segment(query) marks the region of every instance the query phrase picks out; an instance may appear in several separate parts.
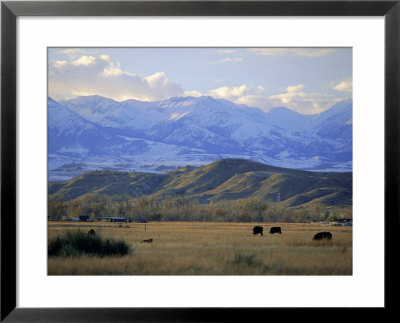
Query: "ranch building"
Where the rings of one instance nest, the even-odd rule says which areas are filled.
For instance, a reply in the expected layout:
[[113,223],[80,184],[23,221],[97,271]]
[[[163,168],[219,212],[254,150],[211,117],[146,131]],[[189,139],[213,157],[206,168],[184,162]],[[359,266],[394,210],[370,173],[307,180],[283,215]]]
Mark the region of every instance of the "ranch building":
[[123,217],[103,217],[99,220],[101,221],[108,222],[130,222],[130,219]]

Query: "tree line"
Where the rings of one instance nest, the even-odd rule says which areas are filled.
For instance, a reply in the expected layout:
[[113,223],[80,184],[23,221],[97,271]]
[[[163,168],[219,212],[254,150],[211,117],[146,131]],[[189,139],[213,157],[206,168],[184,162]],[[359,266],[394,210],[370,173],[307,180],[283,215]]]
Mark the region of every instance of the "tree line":
[[230,201],[211,202],[207,204],[202,204],[195,200],[183,197],[163,199],[155,199],[144,196],[122,200],[115,200],[107,196],[94,195],[84,199],[65,201],[61,198],[48,198],[48,217],[52,220],[65,221],[77,218],[81,215],[86,215],[93,220],[98,220],[103,217],[119,216],[129,218],[132,222],[155,221],[173,221],[226,222],[299,222],[322,221],[340,217],[351,217],[351,210],[342,211],[329,209],[321,205],[314,206],[307,209],[297,209],[288,208],[279,203],[267,202],[255,199],[241,199]]

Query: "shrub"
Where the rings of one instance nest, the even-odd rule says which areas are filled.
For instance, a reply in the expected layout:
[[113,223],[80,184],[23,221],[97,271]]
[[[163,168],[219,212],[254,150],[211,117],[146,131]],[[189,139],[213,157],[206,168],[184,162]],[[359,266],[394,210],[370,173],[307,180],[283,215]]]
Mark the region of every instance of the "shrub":
[[84,255],[98,256],[103,257],[105,256],[118,255],[122,256],[128,254],[131,250],[130,246],[123,240],[116,240],[107,238],[103,240],[99,235],[93,236],[86,235],[87,233],[79,231],[67,231],[60,236],[50,239],[48,243],[48,256],[56,256],[71,257]]
[[234,257],[234,261],[233,259],[234,264],[245,264],[249,266],[258,264],[258,262],[255,258],[255,255],[253,254],[244,254],[236,252],[235,251]]

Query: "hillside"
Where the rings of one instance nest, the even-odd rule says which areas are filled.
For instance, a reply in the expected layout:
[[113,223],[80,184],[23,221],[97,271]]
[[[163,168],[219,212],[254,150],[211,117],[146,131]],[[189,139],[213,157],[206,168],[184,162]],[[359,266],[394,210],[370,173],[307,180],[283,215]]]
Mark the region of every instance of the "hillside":
[[268,202],[278,202],[287,207],[296,207],[307,206],[314,202],[327,206],[344,207],[352,205],[352,173],[320,172],[312,172],[276,167],[244,159],[220,159],[220,160],[199,168],[190,167],[182,168],[162,174],[131,172],[103,171],[91,171],[67,181],[49,183],[49,199],[63,198],[66,202],[75,199],[82,200],[89,195],[107,196],[116,199],[124,199],[142,196],[146,196],[156,199],[164,198],[184,197],[198,201],[203,204],[221,201],[230,201],[247,198],[260,200]]

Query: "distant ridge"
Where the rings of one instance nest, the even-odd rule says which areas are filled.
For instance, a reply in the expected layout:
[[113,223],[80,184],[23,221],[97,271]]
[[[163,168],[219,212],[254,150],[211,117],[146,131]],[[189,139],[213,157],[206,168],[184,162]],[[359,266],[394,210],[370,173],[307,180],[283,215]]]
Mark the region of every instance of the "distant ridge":
[[272,202],[279,202],[286,207],[305,207],[316,203],[328,206],[343,207],[352,206],[352,172],[313,172],[290,169],[272,166],[244,159],[222,159],[204,166],[196,168],[188,167],[179,169],[162,174],[134,172],[100,171],[91,171],[67,181],[49,183],[49,198],[54,199],[62,198],[67,201],[75,199],[83,199],[93,195],[104,196],[117,199],[125,199],[142,196],[158,199],[181,197],[197,200],[201,203],[207,203],[221,201],[230,201],[245,198],[249,198]]

